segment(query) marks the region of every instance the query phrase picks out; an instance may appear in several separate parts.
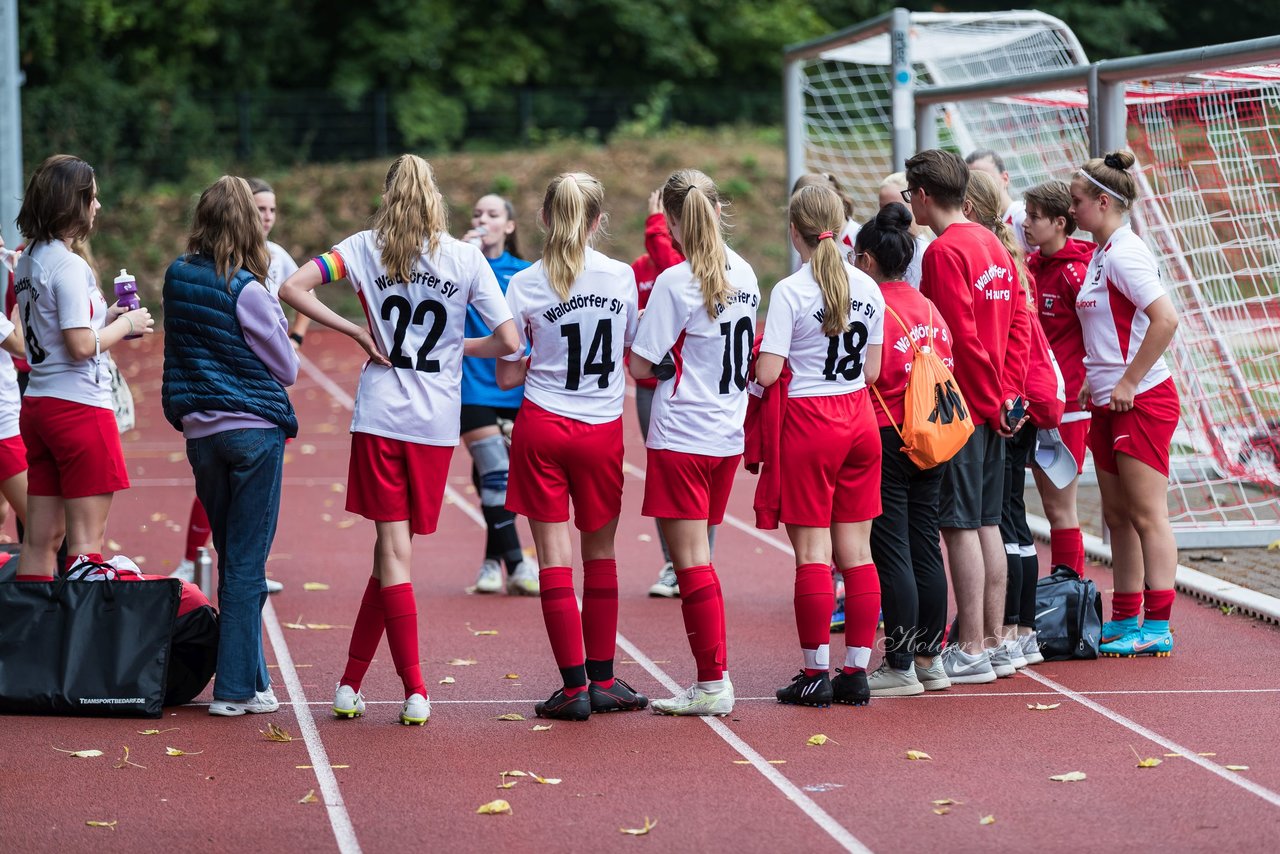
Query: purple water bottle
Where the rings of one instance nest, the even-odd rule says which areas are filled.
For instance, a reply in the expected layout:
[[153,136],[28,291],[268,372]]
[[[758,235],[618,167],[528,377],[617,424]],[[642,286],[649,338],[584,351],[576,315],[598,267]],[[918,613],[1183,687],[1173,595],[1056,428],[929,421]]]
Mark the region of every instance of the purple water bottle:
[[[140,308],[140,300],[137,294],[137,284],[134,277],[122,268],[119,276],[115,278],[114,283],[115,293],[120,305],[130,311]],[[143,337],[141,332],[126,335],[126,339],[137,339]]]

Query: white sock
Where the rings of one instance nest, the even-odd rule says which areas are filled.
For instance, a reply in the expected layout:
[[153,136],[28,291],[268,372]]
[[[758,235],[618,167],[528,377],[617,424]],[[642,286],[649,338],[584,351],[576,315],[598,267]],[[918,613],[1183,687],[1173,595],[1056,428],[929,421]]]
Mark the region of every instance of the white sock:
[[829,652],[829,644],[822,644],[816,649],[802,649],[804,660],[804,666],[806,669],[829,670],[830,665]]
[[723,678],[719,680],[707,681],[698,681],[695,683],[698,688],[709,693],[717,693],[723,691],[726,686],[725,680]]
[[871,652],[870,648],[862,647],[847,647],[844,665],[845,670],[857,669],[861,669],[865,670],[869,662]]

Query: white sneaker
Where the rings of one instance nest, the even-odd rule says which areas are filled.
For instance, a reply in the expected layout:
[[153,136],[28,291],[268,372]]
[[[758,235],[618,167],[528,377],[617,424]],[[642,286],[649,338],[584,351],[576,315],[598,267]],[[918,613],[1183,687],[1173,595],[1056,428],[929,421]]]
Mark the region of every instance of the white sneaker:
[[915,675],[926,691],[946,690],[950,688],[951,682],[944,667],[940,656],[934,656],[927,667],[922,667],[918,664],[914,664]]
[[362,694],[349,686],[340,684],[337,687],[333,703],[332,710],[335,716],[340,718],[344,717],[350,719],[364,714],[366,705]]
[[284,585],[280,582],[267,576],[265,580],[268,594],[272,594],[280,592],[284,589]]
[[985,654],[989,658],[991,668],[998,678],[1008,678],[1013,676],[1017,673],[1006,645],[1002,642],[996,646],[985,650]]
[[885,660],[879,667],[868,676],[868,684],[872,697],[892,697],[913,696],[925,693],[925,687],[918,678],[913,667],[903,671],[893,667]]
[[1038,641],[1038,637],[1037,632],[1033,631],[1029,634],[1019,636],[1018,641],[1022,650],[1022,654],[1028,665],[1034,665],[1043,663],[1045,659],[1040,651]]
[[672,563],[667,561],[660,571],[658,579],[648,590],[648,596],[658,598],[678,598],[680,594],[677,576]]
[[1024,668],[1029,664],[1022,652],[1022,647],[1017,638],[1004,640],[1004,646],[1007,653],[1015,670],[1019,670]]
[[535,597],[540,595],[540,585],[537,562],[533,559],[526,557],[515,569],[508,578],[506,587],[508,595],[531,596]]
[[429,699],[421,694],[415,693],[405,700],[399,716],[400,722],[405,725],[424,725],[429,719],[431,714]]
[[176,569],[171,573],[169,577],[179,579],[191,583],[195,583],[194,566],[194,562],[184,558],[178,565]]
[[949,644],[943,651],[941,658],[946,675],[952,684],[982,684],[994,682],[997,676],[988,657],[984,652],[973,655],[964,652],[958,644]]
[[491,594],[499,592],[503,585],[501,563],[493,559],[484,559],[476,581],[475,588],[477,593]]
[[652,700],[650,707],[656,714],[683,716],[726,716],[732,712],[735,700],[732,684],[726,679],[722,680],[723,687],[717,691],[708,691],[702,688],[696,683],[681,693],[669,699]]
[[232,717],[247,714],[273,713],[278,711],[280,704],[270,686],[265,691],[257,692],[253,698],[244,702],[237,702],[214,699],[210,705],[209,710],[209,715]]

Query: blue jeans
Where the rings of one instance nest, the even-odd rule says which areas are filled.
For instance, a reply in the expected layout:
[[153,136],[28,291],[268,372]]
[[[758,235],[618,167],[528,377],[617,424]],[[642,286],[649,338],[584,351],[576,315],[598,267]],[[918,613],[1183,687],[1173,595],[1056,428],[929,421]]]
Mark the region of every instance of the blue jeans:
[[270,686],[262,645],[261,611],[267,600],[265,567],[278,522],[285,437],[282,429],[232,429],[186,442],[187,455],[195,476],[197,496],[206,509],[218,558],[219,647],[213,695],[220,700],[246,701]]

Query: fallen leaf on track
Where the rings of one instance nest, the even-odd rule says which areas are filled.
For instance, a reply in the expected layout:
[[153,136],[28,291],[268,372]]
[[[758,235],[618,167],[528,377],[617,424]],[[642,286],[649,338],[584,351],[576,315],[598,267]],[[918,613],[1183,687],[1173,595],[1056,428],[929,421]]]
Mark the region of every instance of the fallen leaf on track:
[[169,728],[165,729],[150,729],[136,732],[141,735],[156,735],[166,733],[171,731],[175,731],[179,728]]
[[1227,770],[1239,772],[1240,771],[1246,771],[1250,770],[1248,765],[1226,765],[1222,766]]
[[809,746],[822,746],[829,742],[829,741],[834,744],[839,744],[835,740],[830,738],[824,734],[815,734],[808,739],[806,743]]
[[107,545],[109,549],[113,552],[119,553],[122,549],[121,544],[116,541],[112,540],[108,540]]
[[355,525],[358,520],[352,517],[348,517],[338,522],[336,527],[340,529],[346,529]]
[[173,757],[177,757],[191,755],[199,755],[203,753],[203,751],[199,751],[191,752],[185,751],[171,747],[166,747],[166,755]]
[[342,483],[335,482],[330,485],[330,491],[334,493],[342,493],[346,490]]
[[534,725],[531,729],[531,731],[536,732],[548,731],[548,730],[552,729],[552,725]]
[[496,787],[499,789],[511,789],[517,785],[517,781],[503,781]]
[[454,658],[447,661],[446,664],[452,666],[469,666],[477,664],[477,660],[472,659]]
[[330,630],[341,627],[335,625],[320,623],[306,623],[305,628],[312,630]]
[[932,810],[934,814],[941,816],[949,814],[951,811],[949,807],[940,807]]
[[107,828],[113,831],[115,830],[119,820],[103,821],[90,820],[85,822],[86,826],[101,828]]
[[994,815],[988,815],[983,817],[979,821],[979,825],[990,825],[995,823],[995,819]]
[[1140,768],[1151,768],[1159,766],[1163,761],[1158,758],[1151,757],[1147,758],[1140,758],[1136,766]]
[[482,805],[476,811],[477,814],[488,815],[494,815],[503,814],[512,815],[512,810],[510,805],[506,800],[498,799]]
[[67,750],[54,747],[56,751],[65,753],[74,758],[92,758],[99,757],[104,755],[103,751],[95,749],[75,750]]
[[525,719],[523,715],[516,713],[508,713],[497,716],[497,720],[504,721],[524,721]]
[[330,585],[319,582],[306,582],[303,586],[304,591],[312,592],[325,591],[330,590]]
[[1049,779],[1056,782],[1078,782],[1086,779],[1085,772],[1073,771],[1067,773],[1051,776]]
[[260,730],[266,740],[274,742],[285,743],[295,740],[292,735],[275,723],[268,723],[268,730]]
[[652,542],[652,536],[648,534],[639,534],[637,537],[638,541],[643,542]]
[[317,453],[317,447],[313,444],[308,443],[300,445],[300,451],[302,455],[313,455]]
[[931,802],[934,806],[945,806],[960,805],[963,803],[950,798],[945,798],[941,799],[938,799]]
[[438,684],[443,685],[455,684],[456,680],[452,676],[447,676],[439,680]]
[[624,834],[635,836],[647,835],[657,824],[657,820],[650,820],[646,815],[643,828],[620,828],[620,832]]
[[297,802],[300,804],[311,804],[318,803],[319,799],[316,797],[315,790],[312,789]]
[[145,770],[145,767],[133,762],[129,759],[130,753],[129,747],[127,745],[123,747],[123,755],[120,760],[118,760],[114,767],[121,770],[127,767],[134,767],[140,769]]
[[545,778],[535,774],[531,776],[538,784],[558,785],[563,781],[558,778]]
[[1043,704],[1038,703],[1034,704],[1027,704],[1027,708],[1030,710],[1039,711],[1046,711],[1056,709],[1060,707],[1061,703]]
[[905,757],[909,760],[931,761],[932,757],[928,754],[922,751],[916,750],[908,750]]
[[508,673],[502,678],[509,680],[515,680],[520,678],[519,674],[512,673]]
[[526,772],[518,770],[509,771],[501,772],[501,775],[505,777],[529,777],[530,775]]

